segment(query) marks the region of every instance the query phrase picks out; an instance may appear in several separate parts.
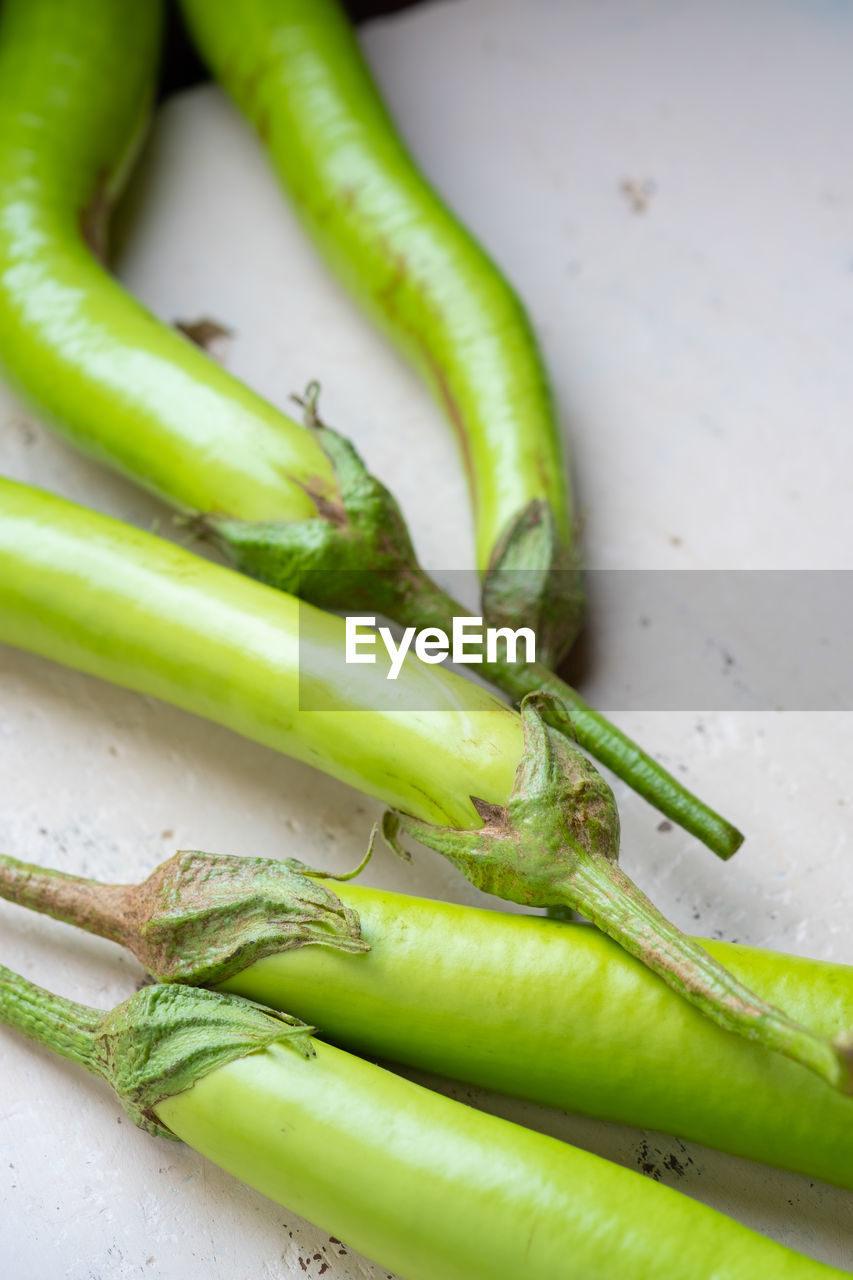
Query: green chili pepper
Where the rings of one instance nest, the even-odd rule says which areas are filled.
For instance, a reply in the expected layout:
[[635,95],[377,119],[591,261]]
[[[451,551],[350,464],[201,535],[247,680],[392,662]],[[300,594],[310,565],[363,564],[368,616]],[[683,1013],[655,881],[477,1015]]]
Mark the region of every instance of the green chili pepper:
[[[0,15],[0,355],[8,373],[74,441],[179,506],[244,570],[328,608],[364,608],[424,627],[466,611],[438,591],[417,563],[402,516],[388,491],[366,472],[354,451],[317,422],[314,398],[305,406],[321,440],[272,408],[129,298],[92,255],[89,244],[104,241],[108,208],[139,140],[156,68],[159,4],[136,0],[117,7],[112,0],[8,0]],[[579,741],[673,820],[682,823],[724,858],[734,852],[743,837],[544,667],[496,662],[486,673],[517,698],[545,684],[570,708]],[[509,573],[509,581],[536,581],[536,573]]]
[[575,745],[543,722],[535,698],[526,698],[521,717],[471,682],[407,657],[397,681],[386,680],[381,665],[353,668],[344,664],[344,622],[147,534],[25,486],[0,479],[0,639],[199,713],[323,770],[394,806],[384,822],[387,841],[398,849],[400,829],[445,854],[478,888],[525,905],[575,907],[720,1024],[798,1060],[841,1089],[850,1087],[851,1052],[798,1025],[751,993],[662,916],[618,866],[619,822],[612,791]]
[[689,1198],[583,1151],[455,1102],[311,1038],[309,1026],[238,997],[176,986],[148,986],[108,1014],[58,997],[0,966],[0,1020],[110,1082],[134,1122],[156,1134],[183,1140],[232,1174],[411,1280],[513,1280],[526,1275],[640,1280],[667,1273],[689,1280],[754,1280],[757,1275],[789,1280],[836,1276],[844,1273],[788,1250]]
[[[853,1190],[853,1102],[828,1089],[800,1067],[726,1032],[704,1019],[604,936],[588,926],[470,908],[325,880],[299,863],[183,852],[167,860],[141,885],[108,885],[0,856],[0,896],[128,946],[157,981],[214,986],[318,1023],[325,1038],[364,1055],[392,1060],[540,1103],[664,1132],[751,1159],[773,1164]],[[820,1035],[840,1038],[853,1024],[853,968],[704,939],[701,944],[750,988]]]
[[[484,611],[494,620],[533,623],[557,658],[573,641],[582,616],[582,592],[576,566],[571,499],[560,454],[559,433],[541,354],[521,302],[498,269],[425,180],[407,151],[372,80],[338,0],[183,0],[183,10],[203,56],[258,132],[296,208],[330,265],[423,373],[454,426],[465,462],[474,504],[478,564],[484,576]],[[501,579],[501,567],[530,570]],[[549,597],[559,581],[558,601]]]
[[6,371],[77,444],[189,510],[207,510],[211,491],[217,495],[216,511],[253,512],[256,519],[303,519],[316,511],[308,490],[333,494],[334,480],[323,452],[298,423],[289,420],[206,357],[196,346],[149,314],[115,282],[91,251],[103,252],[107,214],[136,151],[149,115],[156,75],[162,5],[155,0],[7,0],[0,15],[0,359]]

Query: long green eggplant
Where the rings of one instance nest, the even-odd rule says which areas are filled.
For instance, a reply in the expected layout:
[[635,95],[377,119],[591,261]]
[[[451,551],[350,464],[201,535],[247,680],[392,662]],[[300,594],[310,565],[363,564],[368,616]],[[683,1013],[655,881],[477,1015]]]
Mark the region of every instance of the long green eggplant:
[[53,995],[0,965],[0,1021],[110,1082],[133,1121],[155,1134],[183,1140],[232,1174],[412,1280],[515,1280],[522,1275],[561,1276],[569,1280],[648,1280],[663,1273],[689,1280],[752,1280],[759,1275],[781,1280],[826,1280],[844,1273],[788,1250],[677,1192],[558,1141],[462,1105],[311,1038],[309,1026],[239,998],[190,988],[150,986],[107,1013]]
[[[399,136],[365,64],[338,0],[182,0],[182,8],[203,56],[256,129],[295,207],[332,267],[423,373],[456,431],[466,465],[474,503],[478,565],[485,576],[484,609],[494,619],[524,621],[552,634],[549,646],[558,658],[574,638],[582,615],[582,592],[576,571],[572,504],[563,464],[554,407],[540,351],[521,302],[499,270],[426,181]],[[530,571],[505,577],[503,594],[497,588],[502,567]],[[558,614],[549,605],[556,579],[561,588]]]
[[265,519],[302,520],[316,511],[306,489],[332,495],[335,481],[322,449],[299,424],[283,416],[129,296],[97,258],[105,249],[107,216],[141,142],[148,120],[156,80],[162,8],[158,0],[5,0],[0,15],[0,361],[6,373],[77,445],[191,511],[212,509]]

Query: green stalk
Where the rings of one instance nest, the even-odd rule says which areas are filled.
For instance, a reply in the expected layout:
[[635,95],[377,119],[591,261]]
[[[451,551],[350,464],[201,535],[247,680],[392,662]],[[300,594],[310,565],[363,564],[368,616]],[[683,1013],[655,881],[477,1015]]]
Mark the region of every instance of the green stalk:
[[103,1017],[96,1011],[35,986],[4,967],[0,965],[0,1021],[45,1045],[60,1056],[75,1063],[96,1074],[100,1074],[94,1044]]
[[842,1092],[853,1093],[853,1044],[848,1040],[834,1043],[799,1024],[749,990],[711,956],[664,917],[618,865],[619,819],[612,793],[602,778],[564,736],[548,728],[535,707],[547,695],[530,695],[522,705],[525,745],[507,805],[478,804],[484,826],[474,831],[439,828],[404,814],[387,813],[383,831],[392,847],[399,847],[400,828],[445,856],[483,891],[534,907],[570,907],[586,917],[719,1026],[793,1059]]
[[[589,705],[579,693],[541,661],[529,663],[515,662],[500,656],[496,662],[489,662],[483,653],[477,672],[520,704],[526,696],[540,692],[551,695],[541,700],[540,710],[548,725],[573,737],[579,745],[661,813],[700,840],[720,858],[727,861],[743,844],[743,834],[691,791],[609,719]],[[395,600],[393,616],[403,626],[436,627],[450,634],[453,616],[464,616],[465,608],[440,588],[416,564],[411,567],[411,578],[400,575],[401,588]]]
[[52,994],[0,965],[0,1021],[106,1080],[113,1087],[134,1123],[158,1136],[177,1137],[158,1119],[157,1108],[165,1099],[189,1089],[203,1075],[247,1054],[260,1052],[269,1045],[286,1040],[305,1057],[311,1053],[310,1028],[286,1014],[261,1007],[243,999],[183,986],[148,986],[107,1014]]
[[[365,611],[395,619],[402,627],[437,628],[450,635],[454,617],[467,615],[467,609],[437,585],[420,566],[403,516],[392,494],[369,472],[351,444],[319,420],[316,403],[318,389],[315,383],[305,396],[306,424],[319,438],[336,475],[341,500],[330,510],[320,510],[322,520],[293,523],[243,521],[227,517],[199,517],[194,525],[242,571],[275,588],[304,597],[320,607],[355,614]],[[695,794],[606,717],[593,708],[543,662],[521,663],[499,654],[496,662],[482,661],[475,669],[486,679],[519,702],[528,694],[543,690],[553,696],[542,703],[543,715],[553,727],[570,733],[584,749],[671,820],[696,837],[722,859],[730,858],[744,841],[742,833]],[[517,604],[524,597],[530,570],[504,569],[503,579]],[[496,625],[510,625],[514,608],[507,608]]]

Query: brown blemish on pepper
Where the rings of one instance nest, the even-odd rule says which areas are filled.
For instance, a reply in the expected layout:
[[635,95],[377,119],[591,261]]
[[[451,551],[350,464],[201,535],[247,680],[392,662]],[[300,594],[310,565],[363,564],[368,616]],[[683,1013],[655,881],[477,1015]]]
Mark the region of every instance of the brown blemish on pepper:
[[263,77],[274,60],[270,58],[259,60],[245,75],[239,68],[238,59],[231,59],[223,68],[222,82],[226,84],[234,82],[236,87],[245,98],[247,111],[251,114],[255,105],[254,101]]
[[393,264],[393,269],[388,279],[376,295],[377,299],[382,305],[389,307],[394,296],[404,283],[408,272],[408,265],[405,255],[397,252],[391,252],[390,257]]
[[543,493],[549,493],[551,488],[550,481],[550,476],[543,457],[541,453],[538,453],[535,461],[535,467],[538,480]]
[[108,176],[106,170],[102,170],[99,174],[89,202],[78,214],[78,228],[83,239],[98,260],[105,265],[107,255],[108,221],[110,206],[108,191]]
[[340,204],[342,208],[348,211],[352,210],[356,204],[357,194],[356,187],[352,184],[345,184],[340,191]]
[[462,411],[450,387],[446,374],[436,358],[423,341],[420,341],[420,349],[454,430],[461,451],[466,472],[469,478],[475,514],[477,505],[477,490],[474,482],[475,476],[470,444]]

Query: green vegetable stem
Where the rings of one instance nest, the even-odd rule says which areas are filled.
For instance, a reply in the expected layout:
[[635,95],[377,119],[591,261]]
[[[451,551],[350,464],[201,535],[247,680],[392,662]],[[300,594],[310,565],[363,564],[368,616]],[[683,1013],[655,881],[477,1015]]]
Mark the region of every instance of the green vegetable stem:
[[[152,94],[160,17],[157,0],[7,0],[0,12],[0,357],[8,375],[71,440],[172,502],[244,570],[326,608],[369,610],[421,627],[443,625],[464,609],[438,590],[419,566],[402,516],[387,489],[367,473],[351,446],[318,423],[314,392],[305,404],[312,431],[282,415],[131,299],[110,276],[91,248],[104,245],[107,212],[137,148]],[[682,824],[725,858],[739,846],[742,836],[544,667],[499,660],[484,673],[516,698],[545,685],[559,698],[545,712],[562,722],[568,707],[578,741],[672,819]],[[515,553],[493,583],[536,583],[542,576]],[[528,522],[528,541],[547,537],[548,520]],[[540,625],[540,642],[548,648],[549,623]]]
[[514,1280],[525,1275],[643,1279],[664,1273],[692,1280],[745,1280],[771,1275],[781,1280],[804,1280],[843,1274],[769,1241],[697,1202],[596,1157],[445,1098],[319,1041],[299,1021],[234,996],[179,986],[148,986],[107,1014],[63,999],[0,967],[0,1020],[107,1080],[136,1124],[156,1134],[183,1140],[229,1172],[411,1280]]
[[[520,300],[498,269],[425,180],[406,149],[371,78],[344,13],[334,0],[183,0],[183,10],[203,57],[256,129],[299,214],[331,266],[425,376],[455,429],[467,470],[474,504],[478,564],[484,576],[484,611],[494,623],[534,624],[556,659],[568,649],[581,623],[583,600],[573,533],[573,515],[551,394],[538,345]],[[502,576],[502,568],[529,571]]]
[[[185,851],[171,857],[140,885],[107,885],[0,856],[0,896],[128,946],[157,981],[213,985],[318,1023],[325,1038],[363,1055],[396,1061],[545,1104],[665,1132],[853,1189],[853,1100],[843,1098],[794,1063],[724,1031],[699,1014],[593,927],[435,902],[318,878],[299,863]],[[820,1035],[839,1038],[853,1023],[853,968],[704,940],[700,944],[759,995]]]
[[[320,519],[294,523],[246,521],[225,516],[199,517],[195,526],[221,549],[236,567],[270,586],[304,597],[323,608],[378,612],[416,630],[436,629],[451,635],[454,617],[464,617],[468,610],[437,585],[419,563],[401,510],[387,487],[369,473],[351,443],[324,424],[317,414],[318,384],[311,384],[305,398],[306,422],[317,436],[333,466],[340,497],[335,507],[319,511]],[[570,732],[579,744],[661,812],[693,834],[724,860],[734,855],[744,836],[583,698],[541,660],[521,661],[507,648],[498,647],[493,658],[480,649],[477,672],[517,701],[543,689],[552,696],[542,702],[542,714],[552,727]],[[502,582],[521,582],[530,577],[530,570],[520,567],[503,571]]]
[[394,809],[385,820],[385,837],[398,849],[400,829],[447,856],[474,884],[487,892],[530,906],[569,906],[579,910],[698,1007],[725,1026],[799,1061],[839,1088],[849,1087],[850,1052],[799,1025],[755,996],[663,917],[618,867],[619,823],[613,795],[603,778],[571,741],[545,724],[537,709],[543,695],[526,699],[520,716],[471,682],[407,657],[397,680],[388,682],[380,665],[355,668],[343,665],[345,622],[135,529],[23,485],[0,480],[0,640],[171,702],[302,760],[384,801]]

